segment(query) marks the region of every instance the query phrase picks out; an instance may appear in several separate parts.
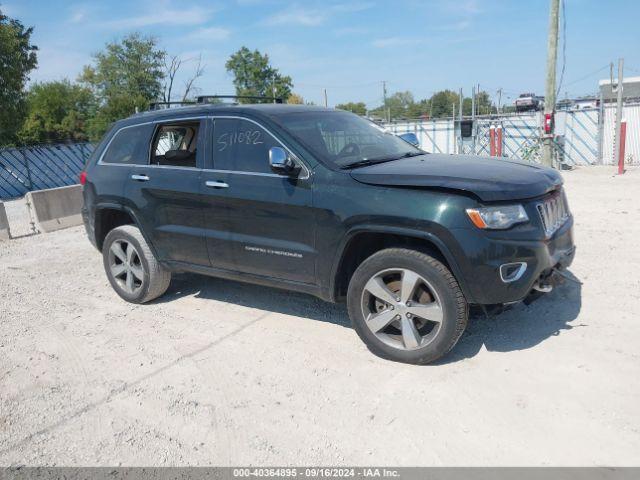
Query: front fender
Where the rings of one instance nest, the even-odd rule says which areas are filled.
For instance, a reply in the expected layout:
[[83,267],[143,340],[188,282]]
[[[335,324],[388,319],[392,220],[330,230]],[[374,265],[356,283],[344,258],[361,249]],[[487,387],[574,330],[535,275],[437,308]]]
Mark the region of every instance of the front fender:
[[332,267],[326,295],[331,301],[336,301],[336,284],[340,268],[343,262],[346,248],[356,235],[363,233],[387,234],[412,238],[426,241],[435,247],[445,259],[458,282],[468,302],[473,303],[471,293],[456,257],[461,247],[457,245],[452,235],[450,238],[442,238],[448,235],[444,229],[439,235],[431,231],[414,229],[405,227],[388,225],[365,224],[354,226],[349,229],[341,242],[334,260]]

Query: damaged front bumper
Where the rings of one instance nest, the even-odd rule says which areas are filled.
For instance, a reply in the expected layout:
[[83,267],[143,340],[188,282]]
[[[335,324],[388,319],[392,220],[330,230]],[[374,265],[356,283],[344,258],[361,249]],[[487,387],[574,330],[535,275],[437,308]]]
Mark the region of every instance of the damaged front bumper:
[[575,256],[576,248],[573,241],[573,218],[569,217],[565,224],[556,231],[551,238],[536,240],[493,238],[474,232],[467,232],[460,240],[465,250],[472,253],[466,257],[471,260],[462,268],[466,286],[466,293],[469,298],[469,303],[483,305],[511,304],[536,297],[543,293],[551,291],[558,280],[559,272],[564,272],[571,264]]

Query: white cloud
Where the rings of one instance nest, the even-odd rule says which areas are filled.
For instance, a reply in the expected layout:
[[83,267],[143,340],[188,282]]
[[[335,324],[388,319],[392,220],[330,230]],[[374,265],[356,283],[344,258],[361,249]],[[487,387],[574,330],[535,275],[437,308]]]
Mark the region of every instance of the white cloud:
[[131,16],[102,23],[104,26],[115,29],[125,29],[138,28],[156,25],[199,25],[207,22],[214,10],[207,9],[195,6],[184,8],[171,8],[168,4],[164,5],[160,4],[155,7],[147,13],[136,16]]
[[70,19],[71,22],[74,23],[78,23],[86,19],[86,14],[83,12],[78,11],[78,12],[73,13]]
[[375,4],[371,2],[349,2],[347,3],[343,3],[335,4],[329,7],[332,13],[351,13],[363,11],[372,8]]
[[230,30],[224,28],[218,27],[204,27],[193,31],[188,35],[188,39],[191,40],[219,41],[227,39],[230,35]]
[[291,25],[304,26],[318,26],[323,24],[331,17],[337,14],[346,14],[359,12],[371,8],[374,3],[366,2],[356,2],[354,3],[340,3],[321,7],[323,8],[303,7],[295,4],[290,6],[286,9],[272,15],[267,18],[264,23],[269,26]]
[[477,0],[459,0],[455,2],[451,2],[450,0],[442,0],[439,5],[441,10],[447,13],[462,16],[474,16],[481,13],[482,9],[480,7]]
[[466,20],[462,20],[449,24],[443,25],[437,29],[445,31],[460,31],[468,29],[472,24],[471,20],[465,19]]
[[81,72],[82,66],[90,63],[91,59],[88,54],[74,50],[66,45],[58,45],[52,46],[46,45],[41,47],[38,52],[38,64],[37,68],[30,76],[32,82],[36,81],[40,82],[45,81],[60,80],[64,78],[74,80]]
[[424,42],[424,40],[419,39],[415,38],[397,37],[387,37],[383,38],[376,39],[371,42],[372,46],[379,48],[399,47],[403,46],[412,45],[416,45]]
[[87,18],[87,8],[83,5],[77,5],[72,8],[70,14],[69,21],[72,23],[79,23],[85,21]]
[[477,0],[467,0],[457,4],[457,9],[458,11],[468,15],[474,15],[480,13],[481,10],[478,4]]
[[289,25],[312,26],[317,26],[323,24],[327,17],[327,13],[312,9],[305,9],[298,7],[291,7],[291,8],[272,15],[266,19],[265,24],[271,26]]
[[338,37],[341,37],[355,35],[360,35],[368,33],[369,29],[362,27],[346,27],[344,28],[340,28],[333,31],[334,35]]

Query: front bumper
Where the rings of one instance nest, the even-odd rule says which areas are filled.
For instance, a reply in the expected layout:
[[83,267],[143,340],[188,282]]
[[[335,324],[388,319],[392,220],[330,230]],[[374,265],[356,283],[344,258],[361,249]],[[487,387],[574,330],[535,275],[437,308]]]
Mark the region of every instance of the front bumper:
[[[523,300],[530,292],[540,278],[549,275],[554,268],[564,269],[571,265],[574,258],[576,249],[573,239],[573,216],[548,239],[533,240],[511,240],[503,238],[491,238],[476,230],[458,231],[456,236],[463,253],[459,267],[463,278],[464,289],[470,303],[485,305],[511,303]],[[526,262],[526,269],[517,281],[504,282],[500,274],[500,265],[513,262]]]

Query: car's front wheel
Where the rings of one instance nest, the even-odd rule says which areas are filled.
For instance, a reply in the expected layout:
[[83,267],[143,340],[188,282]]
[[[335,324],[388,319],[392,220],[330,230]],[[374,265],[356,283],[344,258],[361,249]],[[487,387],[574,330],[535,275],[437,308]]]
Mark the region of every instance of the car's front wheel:
[[372,352],[384,358],[408,363],[425,364],[432,362],[446,354],[456,343],[466,328],[468,313],[468,306],[456,280],[447,267],[433,257],[418,251],[398,248],[390,248],[378,252],[367,259],[357,268],[350,281],[347,299],[349,314],[356,332]]
[[109,281],[118,295],[128,302],[141,304],[154,299],[164,294],[169,286],[172,274],[157,261],[139,229],[133,225],[123,225],[112,230],[107,234],[102,249],[104,267]]

